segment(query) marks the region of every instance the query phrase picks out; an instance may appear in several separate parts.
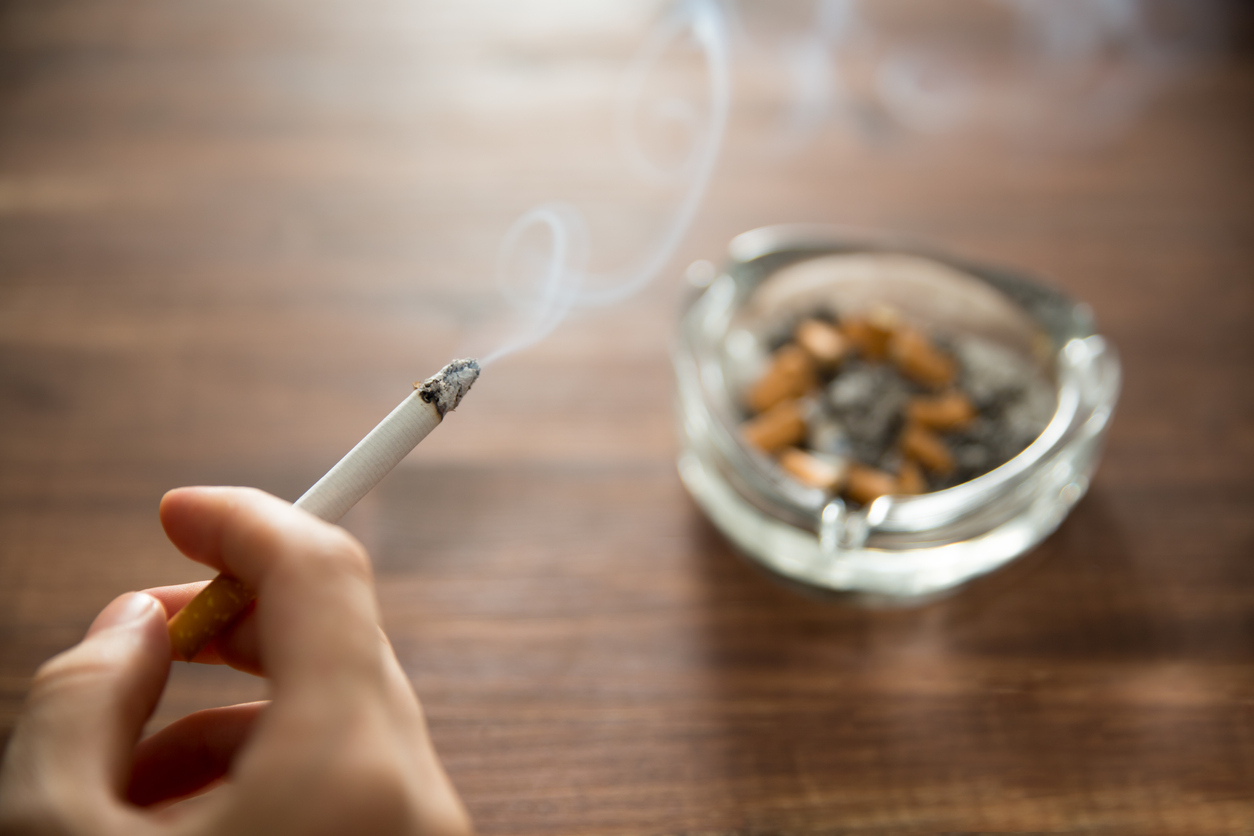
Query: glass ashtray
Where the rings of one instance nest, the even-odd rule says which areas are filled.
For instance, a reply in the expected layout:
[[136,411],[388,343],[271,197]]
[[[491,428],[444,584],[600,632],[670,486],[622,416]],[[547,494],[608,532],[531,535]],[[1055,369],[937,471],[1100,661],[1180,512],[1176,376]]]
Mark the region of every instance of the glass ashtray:
[[[835,228],[791,225],[756,229],[732,240],[725,270],[709,270],[682,315],[673,360],[677,377],[681,443],[679,470],[684,486],[718,529],[749,557],[780,576],[805,585],[886,602],[912,603],[957,587],[1024,554],[1055,530],[1088,487],[1120,389],[1121,367],[1113,347],[1097,333],[1090,308],[1019,272],[965,261],[889,236],[844,232]],[[1005,357],[1025,383],[1046,393],[1043,429],[1019,454],[974,478],[928,493],[882,495],[860,506],[789,477],[770,456],[744,442],[744,394],[782,331],[817,308],[851,317],[887,305],[905,321],[949,345],[976,344]]]

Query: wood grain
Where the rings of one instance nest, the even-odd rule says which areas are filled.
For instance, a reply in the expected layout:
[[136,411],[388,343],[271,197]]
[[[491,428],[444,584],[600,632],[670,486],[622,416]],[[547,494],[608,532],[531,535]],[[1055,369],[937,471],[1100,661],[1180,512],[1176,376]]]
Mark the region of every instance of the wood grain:
[[[1254,827],[1254,133],[1254,62],[1239,56],[1206,64],[1165,92],[1117,139],[1088,148],[1030,150],[908,138],[869,140],[832,127],[789,158],[768,157],[773,103],[742,89],[727,149],[695,227],[659,282],[624,305],[574,318],[541,345],[490,367],[459,411],[344,521],[374,554],[388,630],[428,712],[436,743],[483,834],[1049,832],[1232,834]],[[163,490],[190,483],[249,483],[294,499],[401,398],[411,383],[443,366],[486,294],[496,247],[511,219],[541,199],[564,198],[589,205],[600,259],[613,264],[650,241],[660,196],[624,177],[611,140],[608,97],[652,10],[609,4],[604,17],[524,4],[177,3],[131,0],[0,5],[0,735],[8,736],[34,668],[78,639],[97,610],[120,591],[208,576],[165,544],[154,513]],[[968,255],[1042,272],[1090,303],[1124,359],[1126,382],[1105,459],[1091,492],[1058,532],[1024,561],[953,598],[916,611],[867,611],[786,588],[742,561],[687,499],[675,474],[668,347],[686,262],[718,258],[735,233],[788,220],[895,228]],[[257,698],[265,686],[233,671],[177,666],[153,727],[200,707]]]

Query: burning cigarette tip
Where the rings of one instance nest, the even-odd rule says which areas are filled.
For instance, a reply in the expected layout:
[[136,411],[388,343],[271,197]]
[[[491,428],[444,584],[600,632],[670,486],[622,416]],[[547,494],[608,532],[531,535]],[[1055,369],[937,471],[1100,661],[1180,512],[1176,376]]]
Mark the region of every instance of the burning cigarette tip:
[[458,359],[451,362],[437,373],[422,383],[415,383],[415,388],[419,390],[419,397],[427,403],[433,404],[442,416],[455,409],[478,377],[481,369],[477,359]]

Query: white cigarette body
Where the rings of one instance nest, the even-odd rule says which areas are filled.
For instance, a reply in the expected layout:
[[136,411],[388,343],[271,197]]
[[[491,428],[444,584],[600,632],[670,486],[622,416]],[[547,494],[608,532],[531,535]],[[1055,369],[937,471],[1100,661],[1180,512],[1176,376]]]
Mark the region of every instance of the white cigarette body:
[[359,501],[419,443],[441,422],[443,416],[434,402],[425,402],[417,389],[404,400],[320,479],[293,504],[328,522],[336,522]]
[[425,382],[415,384],[415,391],[405,399],[319,480],[293,504],[328,522],[336,522],[363,497],[442,421],[445,414],[455,408],[479,375],[480,368],[476,360],[455,360]]
[[[455,360],[434,376],[415,386],[415,391],[404,400],[298,500],[295,505],[329,522],[336,522],[392,469],[441,422],[445,414],[455,408],[479,375],[480,368],[476,360]],[[180,658],[190,661],[217,634],[228,627],[246,608],[255,595],[237,579],[227,574],[220,574],[169,620],[168,627],[172,646]]]

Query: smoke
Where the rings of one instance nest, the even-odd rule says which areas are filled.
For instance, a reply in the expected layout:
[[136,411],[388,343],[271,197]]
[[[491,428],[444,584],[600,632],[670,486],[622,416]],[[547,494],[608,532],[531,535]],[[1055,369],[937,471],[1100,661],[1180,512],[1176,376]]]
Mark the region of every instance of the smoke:
[[545,203],[532,208],[517,219],[505,234],[498,257],[496,273],[496,289],[505,308],[505,322],[481,323],[476,336],[499,342],[485,353],[470,348],[457,353],[468,356],[480,355],[480,365],[485,366],[504,356],[530,346],[547,336],[563,321],[579,299],[589,247],[589,235],[584,217],[577,207],[561,203]]
[[[595,242],[585,213],[574,203],[549,201],[525,211],[506,232],[496,262],[495,304],[470,329],[460,356],[478,356],[484,366],[546,338],[573,311],[616,304],[641,290],[668,264],[694,221],[722,150],[730,110],[733,65],[748,88],[760,90],[764,76],[782,80],[776,154],[795,152],[830,128],[846,128],[875,143],[890,137],[990,136],[1011,142],[1058,147],[1102,141],[1124,127],[1156,92],[1215,42],[1223,5],[1216,0],[882,0],[680,0],[662,17],[626,67],[615,110],[615,134],[624,169],[643,182],[671,187],[677,196],[662,214],[658,230],[634,258],[612,270],[589,269]],[[685,48],[699,51],[704,72],[699,96],[686,96],[660,78],[659,66]]]
[[[626,164],[641,178],[678,187],[681,195],[666,217],[660,232],[636,260],[608,273],[588,270],[592,242],[588,223],[577,205],[548,201],[527,211],[514,222],[504,237],[497,261],[496,282],[500,303],[496,312],[473,328],[462,354],[479,356],[483,366],[546,338],[574,309],[608,306],[630,297],[650,282],[670,261],[694,220],[719,157],[731,103],[729,40],[723,11],[714,0],[691,0],[675,5],[652,32],[627,68],[616,108],[616,136]],[[698,103],[669,90],[651,97],[649,83],[660,62],[686,39],[700,51],[705,69],[704,100]],[[679,142],[649,143],[653,135],[664,135]]]
[[1156,91],[1188,69],[1197,57],[1218,45],[1224,8],[1220,0],[928,0],[810,0],[801,4],[784,0],[725,0],[737,37],[737,49],[761,65],[774,62],[784,80],[781,148],[791,151],[815,139],[821,130],[835,124],[877,141],[892,133],[904,136],[989,136],[1013,143],[1064,146],[1102,141],[1124,128]]

